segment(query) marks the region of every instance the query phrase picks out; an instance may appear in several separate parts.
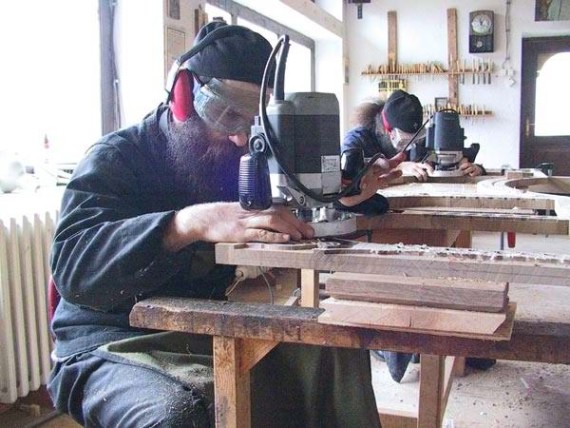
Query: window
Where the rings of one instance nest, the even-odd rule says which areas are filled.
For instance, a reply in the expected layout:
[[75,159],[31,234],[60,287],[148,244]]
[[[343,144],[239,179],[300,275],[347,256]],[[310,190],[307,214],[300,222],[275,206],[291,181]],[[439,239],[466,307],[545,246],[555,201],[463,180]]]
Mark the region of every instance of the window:
[[[0,38],[4,41],[3,64],[0,88],[4,103],[2,137],[0,141],[0,151],[15,154],[27,165],[33,166],[45,162],[46,158],[57,164],[75,164],[90,146],[101,137],[103,126],[109,129],[109,115],[121,116],[123,127],[132,124],[157,105],[164,98],[162,36],[155,35],[162,30],[162,2],[141,2],[137,0],[121,0],[116,14],[106,20],[102,15],[103,27],[116,29],[112,42],[118,49],[119,57],[108,59],[108,49],[101,52],[100,21],[99,5],[107,3],[100,0],[40,0],[31,2],[7,1],[0,2]],[[206,4],[206,12],[210,18],[220,16],[231,22],[247,26],[261,33],[274,45],[281,34],[288,33],[291,41],[287,64],[285,87],[286,92],[311,91],[314,85],[314,41],[231,1],[213,2],[221,4],[225,9]],[[130,21],[136,6],[138,29],[125,26],[125,21]],[[123,76],[114,77],[108,70],[117,67]],[[110,93],[109,86],[114,84],[119,95]],[[101,60],[105,65],[102,77]],[[142,69],[145,75],[138,79]]]
[[545,54],[538,58],[544,62],[538,73],[536,85],[535,135],[539,136],[545,136],[570,135],[570,123],[568,120],[568,111],[567,104],[570,97],[570,80],[567,78],[570,74],[570,52],[564,52],[551,55]]
[[[229,23],[233,23],[247,27],[261,34],[274,46],[280,36],[286,33],[290,38],[290,46],[287,61],[285,80],[285,92],[297,92],[312,91],[314,84],[314,41],[299,33],[267,18],[250,9],[230,1],[222,2],[212,1],[207,3],[205,9],[209,20],[220,17]],[[209,3],[217,3],[215,5]]]
[[45,160],[44,138],[49,142],[49,155],[54,162],[63,163],[77,161],[89,146],[99,138],[101,131],[98,0],[68,0],[48,1],[28,2],[10,1],[0,2],[0,36],[3,41],[3,69],[0,81],[4,107],[2,137],[0,141],[0,150],[17,154],[26,165],[33,165]]

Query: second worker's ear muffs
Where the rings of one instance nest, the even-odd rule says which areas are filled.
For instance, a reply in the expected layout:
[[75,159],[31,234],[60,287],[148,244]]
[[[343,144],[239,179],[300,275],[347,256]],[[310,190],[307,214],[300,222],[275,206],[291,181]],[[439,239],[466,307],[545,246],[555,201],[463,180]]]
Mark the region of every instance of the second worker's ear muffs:
[[392,127],[389,123],[386,117],[384,110],[382,110],[381,115],[383,125],[384,129],[387,133],[389,133],[391,132],[393,128]]
[[206,35],[200,40],[187,52],[175,60],[168,74],[167,79],[166,90],[168,94],[166,102],[168,103],[173,114],[177,120],[184,121],[191,117],[195,113],[193,101],[194,77],[191,70],[184,65],[191,58],[198,54],[217,40],[237,34],[250,32],[247,28],[234,25],[220,25],[220,22],[207,24],[214,29],[209,32],[204,32]]

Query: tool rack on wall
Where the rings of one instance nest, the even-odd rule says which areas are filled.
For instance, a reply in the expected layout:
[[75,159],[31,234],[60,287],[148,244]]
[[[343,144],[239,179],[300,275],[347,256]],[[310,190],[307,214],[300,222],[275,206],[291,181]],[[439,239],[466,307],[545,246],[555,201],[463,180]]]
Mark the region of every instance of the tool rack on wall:
[[469,62],[458,58],[457,39],[457,10],[452,8],[447,10],[448,40],[448,51],[449,65],[447,69],[443,64],[436,62],[409,64],[398,64],[397,57],[397,16],[395,11],[388,11],[388,63],[375,68],[369,65],[362,75],[379,81],[379,88],[388,92],[398,89],[406,90],[408,79],[422,80],[430,78],[443,77],[448,79],[448,96],[446,105],[442,106],[429,105],[424,107],[425,113],[430,114],[441,108],[452,108],[456,110],[463,116],[479,117],[484,116],[491,116],[492,112],[482,105],[472,104],[459,104],[459,84],[471,83],[476,84],[491,84],[494,65],[491,60],[473,60]]

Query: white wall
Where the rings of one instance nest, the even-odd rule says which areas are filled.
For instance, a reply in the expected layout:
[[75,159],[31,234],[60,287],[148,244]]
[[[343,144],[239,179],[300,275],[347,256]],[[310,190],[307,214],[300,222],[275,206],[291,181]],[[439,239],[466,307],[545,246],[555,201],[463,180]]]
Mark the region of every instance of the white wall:
[[[345,91],[345,108],[351,110],[361,99],[377,94],[377,82],[360,74],[369,65],[376,66],[387,63],[387,11],[396,11],[398,31],[398,63],[421,63],[431,61],[441,61],[447,68],[447,8],[457,8],[458,58],[471,62],[472,58],[490,59],[494,62],[496,69],[490,85],[473,85],[467,77],[464,84],[459,85],[459,102],[463,104],[477,103],[493,111],[493,117],[461,120],[467,137],[466,144],[479,141],[481,149],[477,160],[488,167],[497,168],[503,165],[519,166],[519,135],[521,44],[522,37],[570,34],[570,21],[534,22],[534,0],[511,0],[511,62],[515,72],[514,78],[516,82],[511,87],[506,77],[498,75],[505,58],[506,45],[505,24],[506,0],[491,0],[466,2],[458,0],[374,0],[369,4],[363,4],[363,19],[357,19],[356,4],[347,4],[345,12],[345,32],[347,51],[349,58],[349,83]],[[469,12],[479,9],[493,10],[495,14],[495,52],[487,54],[468,54]],[[423,104],[433,104],[434,97],[448,97],[448,79],[423,77],[420,81],[413,78],[408,79],[408,90],[418,96]],[[349,126],[345,119],[345,129]]]
[[343,107],[345,104],[342,82],[343,71],[342,66],[342,40],[338,38],[335,40],[318,40],[315,44],[315,74],[316,78],[315,87],[315,91],[320,92],[325,92],[334,93],[337,97],[339,104],[340,114],[342,123]]

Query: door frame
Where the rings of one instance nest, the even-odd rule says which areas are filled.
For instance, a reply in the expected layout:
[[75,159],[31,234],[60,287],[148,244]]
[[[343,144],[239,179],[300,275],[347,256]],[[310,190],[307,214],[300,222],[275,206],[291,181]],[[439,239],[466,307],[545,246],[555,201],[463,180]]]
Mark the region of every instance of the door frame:
[[[519,167],[535,167],[539,163],[549,159],[555,152],[560,151],[560,144],[568,144],[569,136],[534,137],[535,102],[536,94],[536,78],[538,55],[543,54],[554,53],[566,50],[570,44],[570,36],[551,36],[547,37],[522,38],[521,71],[521,95],[519,155]],[[540,142],[541,148],[545,153],[544,160],[533,158],[532,146],[540,139],[545,139]]]

